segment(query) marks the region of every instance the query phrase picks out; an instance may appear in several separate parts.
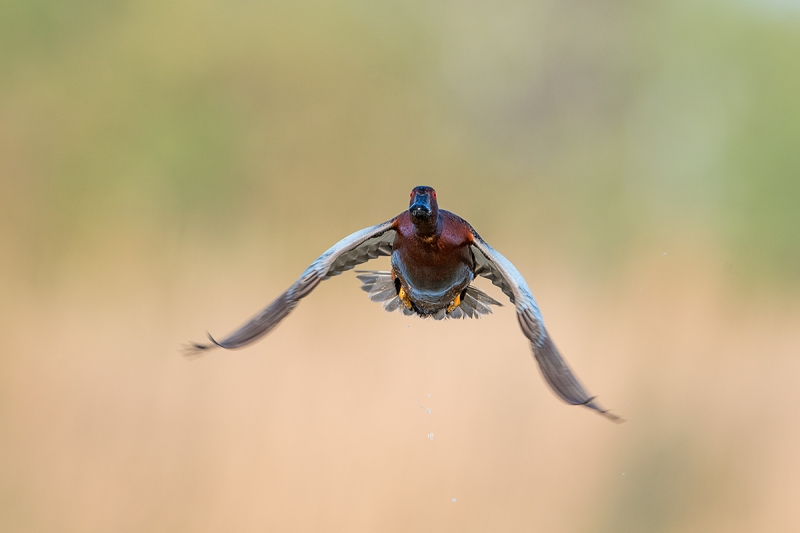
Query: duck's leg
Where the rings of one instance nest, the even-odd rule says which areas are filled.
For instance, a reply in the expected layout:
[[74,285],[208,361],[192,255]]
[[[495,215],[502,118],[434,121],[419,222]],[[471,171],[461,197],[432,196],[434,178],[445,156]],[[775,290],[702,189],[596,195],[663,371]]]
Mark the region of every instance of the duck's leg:
[[461,293],[459,293],[455,298],[451,304],[447,307],[447,313],[450,313],[460,305],[461,301]]
[[407,294],[402,286],[399,288],[398,295],[399,299],[401,300],[406,307],[410,310],[412,309],[412,304]]

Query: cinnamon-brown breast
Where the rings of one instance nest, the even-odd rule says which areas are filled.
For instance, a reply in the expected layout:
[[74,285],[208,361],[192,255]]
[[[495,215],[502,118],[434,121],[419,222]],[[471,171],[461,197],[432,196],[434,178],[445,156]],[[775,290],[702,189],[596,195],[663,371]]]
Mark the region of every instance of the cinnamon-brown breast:
[[446,306],[464,289],[472,282],[474,266],[472,254],[469,248],[473,238],[472,234],[465,222],[459,217],[445,210],[439,210],[437,231],[429,235],[420,235],[407,212],[402,213],[395,222],[397,232],[393,246],[392,263],[393,270],[409,297],[419,310],[425,313],[434,312]]

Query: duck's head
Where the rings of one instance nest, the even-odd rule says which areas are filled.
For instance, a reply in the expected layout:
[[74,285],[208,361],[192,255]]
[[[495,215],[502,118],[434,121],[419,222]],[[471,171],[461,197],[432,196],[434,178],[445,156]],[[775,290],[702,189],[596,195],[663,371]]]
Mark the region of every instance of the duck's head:
[[409,212],[411,220],[417,229],[425,233],[436,230],[438,219],[438,206],[436,192],[433,188],[426,186],[417,186],[411,191],[410,196]]

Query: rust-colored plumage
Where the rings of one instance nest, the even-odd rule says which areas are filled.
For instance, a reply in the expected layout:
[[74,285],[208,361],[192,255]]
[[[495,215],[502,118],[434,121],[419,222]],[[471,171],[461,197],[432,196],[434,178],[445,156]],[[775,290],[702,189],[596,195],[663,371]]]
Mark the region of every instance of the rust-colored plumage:
[[446,211],[439,211],[439,228],[437,233],[424,237],[419,236],[408,212],[402,213],[395,221],[396,235],[393,247],[392,262],[393,269],[402,286],[420,310],[434,312],[450,302],[474,280],[474,261],[469,247],[472,243],[472,233],[464,221],[455,215]]

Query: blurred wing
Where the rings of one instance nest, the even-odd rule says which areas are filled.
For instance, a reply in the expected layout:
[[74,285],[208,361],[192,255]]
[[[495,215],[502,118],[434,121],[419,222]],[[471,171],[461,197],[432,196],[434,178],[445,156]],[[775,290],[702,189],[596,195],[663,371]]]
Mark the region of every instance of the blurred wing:
[[295,308],[301,299],[309,294],[320,282],[379,256],[391,255],[395,232],[392,220],[357,232],[341,240],[311,264],[297,281],[285,292],[241,327],[227,337],[219,341],[208,335],[211,342],[206,344],[192,343],[186,347],[187,354],[191,355],[216,346],[228,349],[240,348],[253,342],[268,333]]
[[475,273],[489,279],[505,293],[516,307],[518,320],[524,334],[530,342],[531,347],[545,379],[556,394],[567,403],[575,405],[582,405],[595,410],[614,421],[622,420],[604,409],[588,394],[559,353],[548,334],[538,307],[524,279],[512,263],[486,243],[473,229],[474,242],[471,248],[475,259]]

